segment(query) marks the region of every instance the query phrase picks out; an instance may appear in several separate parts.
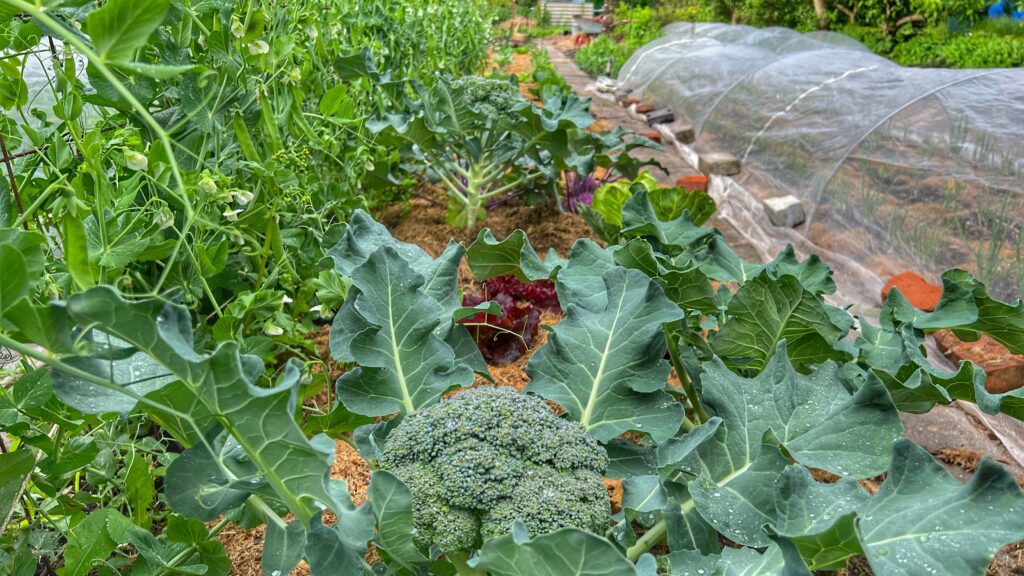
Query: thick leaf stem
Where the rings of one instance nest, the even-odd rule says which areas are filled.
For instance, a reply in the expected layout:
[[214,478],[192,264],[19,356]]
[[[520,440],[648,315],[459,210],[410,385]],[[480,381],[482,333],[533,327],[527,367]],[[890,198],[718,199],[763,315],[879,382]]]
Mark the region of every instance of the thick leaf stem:
[[700,423],[707,422],[710,417],[703,406],[693,384],[684,368],[678,352],[678,348],[680,344],[677,338],[671,330],[666,329],[670,359],[695,415]]
[[462,551],[458,552],[447,554],[447,559],[451,562],[460,576],[487,576],[486,572],[474,568],[468,565],[469,553],[467,552]]
[[635,563],[641,556],[663,540],[667,534],[667,522],[663,519],[652,526],[644,535],[639,538],[635,544],[627,549],[626,556],[630,561]]

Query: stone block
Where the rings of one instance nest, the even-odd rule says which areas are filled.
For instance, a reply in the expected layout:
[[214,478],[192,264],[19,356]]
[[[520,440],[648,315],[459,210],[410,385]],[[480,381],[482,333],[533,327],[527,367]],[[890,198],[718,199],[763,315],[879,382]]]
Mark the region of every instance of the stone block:
[[606,76],[600,76],[596,81],[595,87],[598,92],[607,93],[611,93],[615,91],[617,86],[616,81]]
[[771,223],[775,226],[780,227],[792,228],[797,226],[804,222],[806,216],[803,206],[799,199],[792,195],[764,200],[764,207]]
[[695,142],[695,133],[692,127],[686,124],[677,124],[673,129],[673,134],[676,141],[682,144],[691,144]]
[[741,169],[741,165],[740,160],[728,153],[710,153],[705,155],[700,156],[698,169],[704,174],[711,175],[732,176],[740,173]]
[[649,125],[654,126],[660,124],[667,124],[672,123],[675,119],[673,111],[669,108],[661,108],[652,111],[646,114],[646,120]]

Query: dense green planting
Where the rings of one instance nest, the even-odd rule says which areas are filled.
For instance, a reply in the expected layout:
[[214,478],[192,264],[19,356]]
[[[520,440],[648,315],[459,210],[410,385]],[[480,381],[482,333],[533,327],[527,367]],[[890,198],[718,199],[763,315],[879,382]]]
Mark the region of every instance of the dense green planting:
[[984,20],[982,16],[992,1],[960,0],[954,2],[927,0],[853,0],[849,2],[821,3],[825,11],[819,16],[812,1],[789,2],[785,0],[715,0],[710,2],[676,0],[653,8],[629,6],[645,3],[626,3],[616,10],[616,19],[627,23],[628,34],[617,30],[610,36],[601,36],[579,51],[575,59],[582,69],[595,76],[606,74],[610,59],[613,77],[636,50],[659,35],[661,27],[673,21],[699,21],[744,24],[760,27],[782,26],[804,31],[827,28],[853,37],[875,52],[906,66],[965,68],[1018,67],[1024,65],[1024,24],[1007,18]]
[[[458,218],[479,218],[488,195],[512,190],[581,199],[598,170],[633,179],[641,166],[625,152],[649,142],[617,132],[590,135],[588,105],[549,81],[542,107],[528,105],[506,81],[466,77],[483,59],[486,15],[479,3],[396,3],[284,3],[164,0],[46,1],[0,0],[4,166],[7,188],[0,191],[0,359],[16,358],[0,376],[0,567],[4,574],[227,574],[232,567],[217,536],[227,525],[266,526],[262,570],[269,576],[287,574],[304,558],[313,574],[628,575],[719,573],[801,574],[841,566],[854,554],[864,554],[877,573],[980,573],[996,546],[1024,537],[1024,496],[1001,466],[988,462],[963,486],[903,436],[898,411],[923,412],[956,399],[1024,419],[1024,392],[988,394],[982,373],[969,363],[949,374],[930,365],[922,347],[927,331],[951,327],[966,339],[985,332],[1015,351],[1024,351],[1024,307],[997,302],[965,271],[949,272],[937,311],[920,313],[894,291],[876,324],[825,302],[835,289],[830,270],[815,257],[800,261],[790,249],[765,265],[744,262],[713,229],[698,227],[714,207],[706,197],[655,188],[648,179],[607,186],[583,212],[609,247],[582,238],[568,254],[537,255],[521,230],[500,241],[485,229],[470,248],[453,241],[437,256],[395,238],[357,206],[382,204],[397,178],[433,177],[451,190]],[[464,262],[480,282],[499,277],[553,281],[564,316],[529,361],[527,395],[479,390],[441,399],[490,375],[465,319],[501,313],[495,301],[464,306],[458,277]],[[373,468],[367,502],[357,506],[330,470],[337,441],[352,444]],[[329,349],[343,375],[334,382],[306,332],[333,315]],[[623,483],[622,511],[608,520],[601,473]],[[40,96],[24,80],[38,58],[57,58]],[[880,492],[868,496],[855,480],[889,472]],[[819,484],[809,469],[831,471],[839,481]],[[720,535],[743,547],[721,547]]]
[[[134,529],[120,508],[108,506],[71,525],[69,541],[103,541],[68,553],[86,564],[119,553],[122,566],[206,567],[207,573],[223,573],[223,556],[203,523],[225,516],[246,523],[268,522],[263,571],[286,573],[304,556],[315,575],[371,571],[363,556],[371,542],[391,570],[493,575],[558,574],[571,564],[580,574],[653,575],[657,565],[674,574],[755,569],[761,574],[792,574],[842,566],[851,555],[865,554],[877,573],[980,574],[996,547],[1024,537],[1024,494],[1002,467],[986,461],[966,486],[955,481],[921,449],[903,439],[898,410],[921,412],[956,399],[975,402],[984,410],[1024,418],[1024,393],[988,394],[982,373],[966,362],[954,374],[936,370],[922,354],[924,332],[951,327],[965,337],[985,331],[1015,351],[1024,350],[1024,306],[994,302],[979,283],[958,270],[944,276],[944,298],[934,313],[919,313],[895,291],[883,309],[879,326],[860,318],[861,333],[850,338],[854,318],[823,300],[834,288],[830,271],[815,257],[799,262],[789,250],[764,266],[741,261],[714,230],[693,226],[687,211],[672,221],[659,220],[645,190],[639,190],[623,205],[621,242],[605,249],[590,240],[578,240],[568,257],[538,257],[520,232],[499,243],[486,230],[467,253],[470,267],[479,280],[510,273],[523,279],[554,278],[565,317],[529,362],[526,393],[559,403],[566,413],[547,433],[572,432],[560,437],[520,430],[488,442],[488,406],[512,406],[510,393],[480,393],[441,403],[444,392],[466,386],[487,369],[460,318],[477,310],[460,308],[456,274],[467,250],[455,242],[436,260],[414,245],[398,242],[364,213],[357,213],[330,254],[335,272],[352,280],[348,296],[336,318],[330,346],[338,360],[359,364],[337,381],[338,404],[325,431],[333,437],[351,437],[365,458],[394,472],[374,471],[368,504],[354,508],[341,484],[327,477],[333,442],[294,416],[304,368],[295,361],[268,368],[230,341],[215,348],[196,342],[189,312],[160,300],[128,301],[108,286],[95,287],[60,302],[48,302],[41,279],[47,265],[38,235],[7,229],[0,303],[0,344],[44,364],[22,377],[6,409],[4,431],[20,439],[11,455],[34,454],[30,422],[41,406],[90,419],[119,413],[153,421],[185,451],[168,451],[160,497],[173,511],[160,535]],[[530,505],[529,480],[502,482],[514,462],[478,468],[472,462],[504,461],[514,446],[552,460],[557,468],[603,469],[601,452],[558,447],[558,437],[583,439],[582,430],[604,445],[610,477],[624,479],[623,510],[603,532],[593,524],[556,529],[515,512],[560,502],[546,496]],[[424,492],[503,519],[477,552],[466,550],[468,536],[415,530]],[[40,483],[66,460],[42,451],[39,470],[14,466]],[[539,402],[531,403],[514,426],[553,418]],[[880,492],[871,497],[855,481],[889,471]],[[841,480],[829,485],[812,480],[808,468],[829,471]],[[454,450],[459,425],[476,431]],[[439,484],[448,463],[465,472]],[[718,534],[748,548],[721,550]],[[323,507],[337,514],[337,524],[320,524]],[[459,402],[471,403],[471,417],[458,418]],[[656,559],[649,551],[664,541],[669,552]],[[667,383],[673,367],[683,382],[678,388]],[[439,450],[418,453],[435,435]],[[469,483],[454,495],[436,489]],[[498,498],[488,511],[481,502]]]

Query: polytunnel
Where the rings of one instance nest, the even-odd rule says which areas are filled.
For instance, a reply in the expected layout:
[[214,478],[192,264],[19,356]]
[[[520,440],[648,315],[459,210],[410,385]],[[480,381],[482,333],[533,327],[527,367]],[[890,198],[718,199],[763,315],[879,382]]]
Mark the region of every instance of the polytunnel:
[[827,255],[862,276],[861,288],[880,288],[880,279],[912,269],[936,281],[944,269],[965,268],[987,284],[992,295],[1012,301],[1024,291],[1024,69],[965,70],[905,68],[874,54],[847,36],[828,32],[803,34],[787,29],[709,24],[677,23],[666,27],[664,36],[637,51],[621,70],[618,81],[634,95],[666,105],[692,126],[696,137],[692,153],[727,152],[742,160],[743,170],[724,187],[733,191],[725,209],[746,211],[766,198],[793,194],[803,201],[808,220],[796,231],[773,230],[755,216],[745,225],[760,227],[762,237],[791,242],[796,235]]

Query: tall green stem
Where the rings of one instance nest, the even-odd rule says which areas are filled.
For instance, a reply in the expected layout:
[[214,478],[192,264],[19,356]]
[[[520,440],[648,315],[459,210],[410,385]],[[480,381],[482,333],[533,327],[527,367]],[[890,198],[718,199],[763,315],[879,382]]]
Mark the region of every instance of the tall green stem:
[[700,423],[707,422],[710,417],[703,406],[693,384],[685,370],[679,355],[678,348],[680,344],[678,337],[671,329],[667,328],[666,329],[670,359],[696,417]]
[[667,523],[663,518],[650,528],[644,535],[639,538],[635,544],[627,549],[626,556],[630,561],[635,563],[641,556],[663,540],[667,534]]

